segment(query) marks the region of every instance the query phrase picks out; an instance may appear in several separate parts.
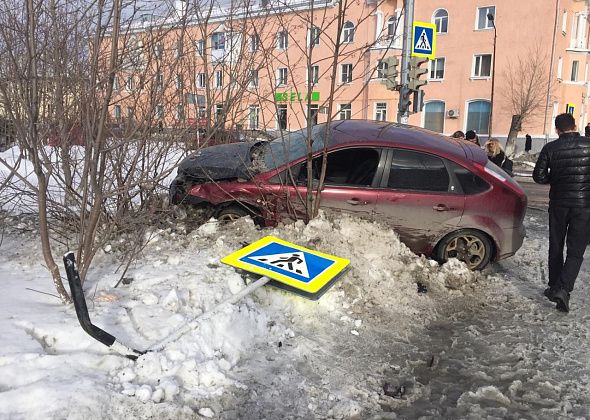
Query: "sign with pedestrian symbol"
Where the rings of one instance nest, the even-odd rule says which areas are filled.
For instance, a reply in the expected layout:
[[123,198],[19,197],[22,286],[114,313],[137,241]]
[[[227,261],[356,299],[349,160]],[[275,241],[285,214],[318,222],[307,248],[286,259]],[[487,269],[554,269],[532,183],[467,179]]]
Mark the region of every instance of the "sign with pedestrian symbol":
[[436,24],[421,22],[414,22],[413,26],[412,47],[412,56],[434,59],[435,58],[436,36]]
[[272,278],[271,285],[293,292],[310,299],[318,299],[338,278],[349,264],[349,260],[339,257],[308,249],[272,236],[267,236],[245,247],[240,250],[221,259],[222,262],[241,269]]

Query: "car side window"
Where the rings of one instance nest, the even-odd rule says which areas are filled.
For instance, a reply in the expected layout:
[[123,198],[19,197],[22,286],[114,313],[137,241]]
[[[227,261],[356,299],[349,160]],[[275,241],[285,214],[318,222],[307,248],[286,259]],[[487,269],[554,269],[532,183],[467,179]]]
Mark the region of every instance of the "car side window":
[[489,189],[490,185],[484,180],[467,169],[455,163],[450,163],[450,167],[458,181],[465,195],[471,195],[480,193],[485,191]]
[[[380,151],[373,148],[351,148],[332,152],[327,155],[327,163],[324,185],[357,186],[371,186],[373,182],[380,160]],[[323,157],[320,155],[313,159],[313,178],[319,180],[323,161]],[[298,180],[304,182],[307,177],[306,165],[302,165],[301,171]]]
[[394,149],[387,187],[393,189],[423,191],[440,192],[445,192],[449,191],[450,179],[449,174],[442,159],[436,156],[425,153],[415,151],[400,149]]

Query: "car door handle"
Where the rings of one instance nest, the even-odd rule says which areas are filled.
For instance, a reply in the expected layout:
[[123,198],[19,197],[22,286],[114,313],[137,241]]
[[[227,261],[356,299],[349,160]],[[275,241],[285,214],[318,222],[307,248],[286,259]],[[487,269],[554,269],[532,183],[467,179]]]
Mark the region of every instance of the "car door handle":
[[350,199],[345,202],[351,205],[366,205],[369,203],[366,201],[361,201],[357,199]]
[[450,208],[443,204],[439,204],[434,206],[433,205],[433,209],[440,212],[444,211],[448,211],[451,210]]

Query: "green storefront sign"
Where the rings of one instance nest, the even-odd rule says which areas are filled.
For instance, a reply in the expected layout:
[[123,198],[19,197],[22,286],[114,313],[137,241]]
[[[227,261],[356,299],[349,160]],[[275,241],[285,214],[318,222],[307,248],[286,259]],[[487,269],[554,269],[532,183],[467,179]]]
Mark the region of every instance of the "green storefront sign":
[[320,92],[315,92],[304,94],[300,92],[275,92],[274,97],[276,102],[286,102],[303,101],[301,100],[307,101],[311,99],[311,101],[320,101]]

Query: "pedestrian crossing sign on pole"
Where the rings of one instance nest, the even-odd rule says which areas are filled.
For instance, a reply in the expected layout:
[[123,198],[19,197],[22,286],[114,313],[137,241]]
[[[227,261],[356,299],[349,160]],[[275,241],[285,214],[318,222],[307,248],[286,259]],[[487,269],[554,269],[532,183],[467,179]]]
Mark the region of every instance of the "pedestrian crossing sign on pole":
[[414,22],[413,27],[412,46],[412,50],[411,54],[412,56],[428,58],[432,60],[435,58],[436,38],[436,24],[421,22]]
[[316,300],[331,287],[349,264],[349,260],[339,257],[308,249],[272,236],[267,236],[221,259],[223,263],[273,279],[269,284],[295,293],[304,297]]

